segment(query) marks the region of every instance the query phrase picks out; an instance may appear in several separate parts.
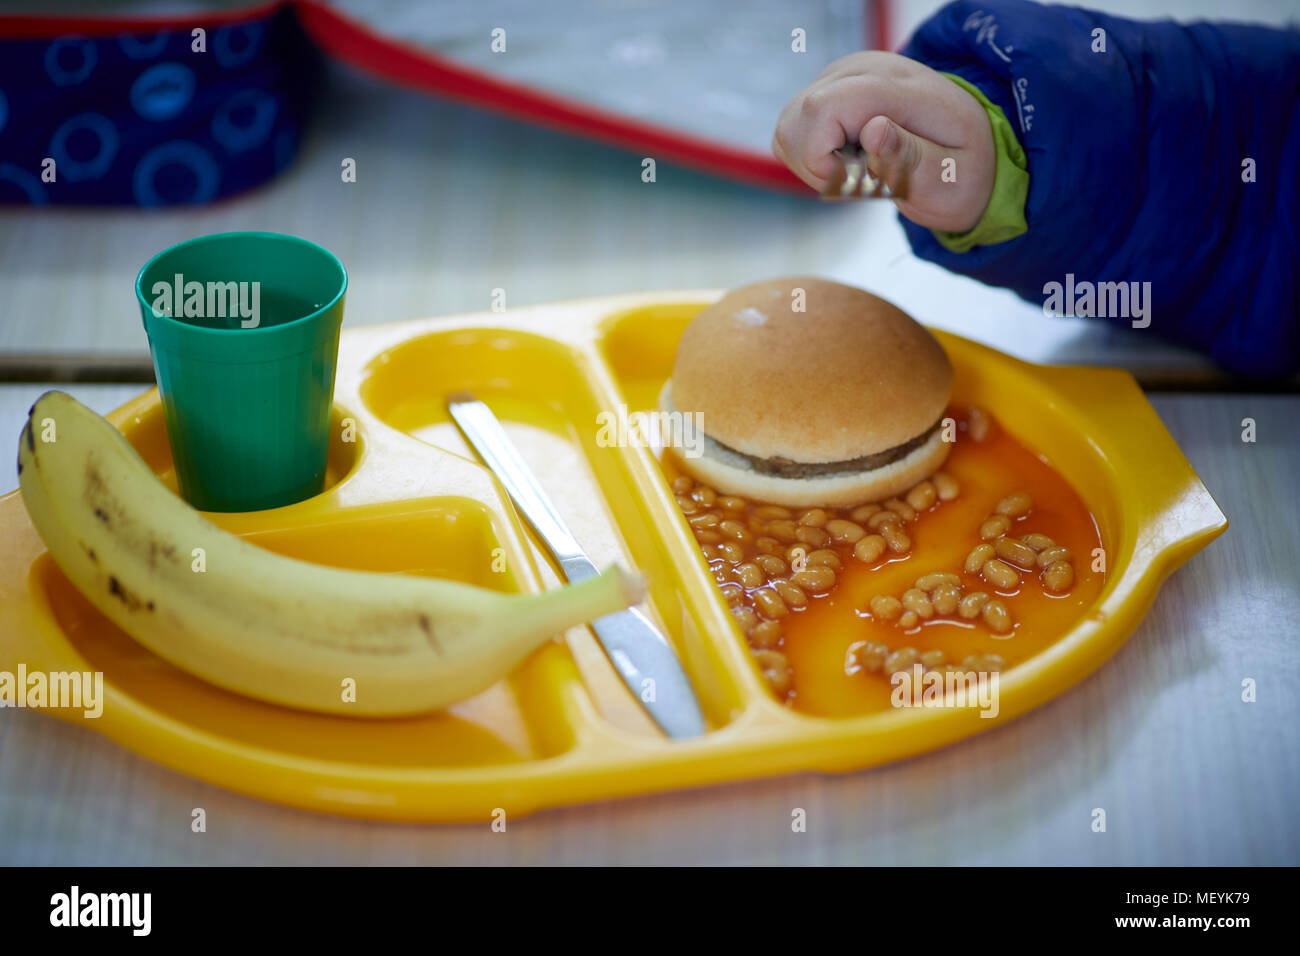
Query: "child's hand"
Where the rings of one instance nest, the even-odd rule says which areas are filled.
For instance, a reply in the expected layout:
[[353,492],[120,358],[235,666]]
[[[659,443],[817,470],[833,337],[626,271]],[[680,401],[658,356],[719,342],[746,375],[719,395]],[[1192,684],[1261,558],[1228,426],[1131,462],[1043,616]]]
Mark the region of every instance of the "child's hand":
[[[979,102],[950,79],[916,61],[888,52],[861,52],[836,60],[782,110],[771,145],[776,156],[811,187],[820,190],[833,173],[837,160],[830,154],[848,142],[857,141],[869,155],[868,168],[894,190],[905,187],[907,198],[896,201],[899,211],[919,226],[951,232],[966,232],[978,223],[989,201],[994,181],[995,151],[988,117]],[[943,180],[943,159],[954,158],[956,182]]]

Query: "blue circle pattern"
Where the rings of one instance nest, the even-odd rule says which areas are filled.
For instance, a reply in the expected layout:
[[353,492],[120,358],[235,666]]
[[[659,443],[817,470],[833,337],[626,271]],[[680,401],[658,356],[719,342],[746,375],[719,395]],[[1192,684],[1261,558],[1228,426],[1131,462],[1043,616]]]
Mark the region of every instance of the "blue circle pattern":
[[217,30],[212,39],[212,54],[219,64],[228,69],[240,67],[249,62],[260,50],[264,29],[260,22],[253,21],[248,23],[229,26]]
[[13,164],[14,163],[0,163],[0,182],[7,182],[17,185],[27,196],[30,203],[34,205],[42,205],[49,201],[44,185],[38,177],[29,171]]
[[146,119],[157,122],[172,118],[180,113],[192,100],[196,83],[193,71],[185,65],[174,62],[166,62],[150,67],[142,73],[131,86],[130,95],[131,104],[137,113]]
[[161,54],[166,47],[170,38],[171,30],[160,30],[154,34],[146,41],[130,33],[123,33],[118,36],[118,43],[124,54],[132,59],[151,59]]
[[[248,89],[234,95],[219,107],[213,118],[211,131],[214,138],[232,153],[245,151],[265,142],[272,130],[277,110],[275,99],[261,89]],[[252,120],[244,125],[237,124],[234,119],[245,110],[252,110]]]
[[[94,69],[98,58],[98,51],[94,41],[83,37],[70,36],[57,39],[47,48],[45,59],[45,70],[56,86],[73,86],[83,84]],[[81,58],[76,68],[72,69],[64,65],[65,52],[75,48]]]
[[[105,175],[117,153],[119,142],[118,130],[107,117],[97,113],[82,113],[68,119],[57,129],[50,142],[49,149],[50,157],[55,161],[58,174],[73,182],[98,179]],[[97,152],[89,159],[75,159],[69,151],[68,142],[73,135],[80,132],[93,133],[97,141]]]
[[[207,202],[250,189],[277,175],[295,156],[312,99],[319,86],[321,60],[290,5],[282,5],[256,20],[216,26],[195,18],[192,27],[208,30],[208,52],[192,51],[190,24],[92,37],[69,34],[45,39],[0,38],[0,204],[16,202],[70,204],[132,204],[148,206]],[[47,184],[40,177],[47,158],[56,163],[57,179]]]
[[[133,179],[133,188],[136,201],[143,206],[156,206],[174,203],[201,203],[209,201],[216,196],[220,174],[217,164],[208,152],[192,143],[178,140],[162,144],[146,153],[136,167]],[[182,198],[164,197],[157,191],[157,175],[165,167],[172,164],[187,167],[195,178],[195,186],[190,196]]]

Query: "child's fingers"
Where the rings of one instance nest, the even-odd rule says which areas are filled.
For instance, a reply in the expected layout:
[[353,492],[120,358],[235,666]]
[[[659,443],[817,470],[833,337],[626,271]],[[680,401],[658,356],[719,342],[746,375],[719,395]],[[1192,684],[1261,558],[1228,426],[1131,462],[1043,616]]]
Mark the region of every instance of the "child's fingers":
[[815,190],[820,190],[834,172],[835,160],[832,153],[847,141],[844,129],[836,122],[828,118],[822,122],[809,122],[807,117],[797,116],[787,119],[784,115],[774,134],[772,145],[773,153],[793,171],[798,177]]
[[904,128],[887,117],[879,116],[870,120],[862,129],[859,141],[868,154],[868,165],[873,174],[884,181],[896,195],[898,208],[906,217],[923,226],[951,231],[962,231],[973,226],[964,191],[956,187],[956,172],[959,163],[965,166],[969,157],[966,151],[934,143]]
[[882,179],[894,193],[905,196],[912,190],[919,188],[924,189],[931,183],[938,183],[943,159],[955,152],[950,148],[942,147],[910,132],[885,116],[877,116],[868,121],[860,132],[859,141],[868,155],[870,168],[873,174]]
[[836,171],[836,160],[831,154],[847,142],[854,142],[868,120],[878,115],[895,117],[904,123],[908,121],[909,106],[899,84],[871,76],[853,75],[814,84],[785,106],[778,121],[772,144],[774,154],[811,187],[820,190]]

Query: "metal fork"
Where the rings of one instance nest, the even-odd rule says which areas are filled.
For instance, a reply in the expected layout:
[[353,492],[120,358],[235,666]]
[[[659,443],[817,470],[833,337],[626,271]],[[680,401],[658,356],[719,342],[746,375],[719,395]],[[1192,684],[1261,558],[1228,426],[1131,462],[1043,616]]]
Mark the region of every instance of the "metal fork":
[[846,144],[832,153],[837,160],[837,169],[820,192],[822,200],[837,201],[868,199],[888,199],[903,198],[903,194],[894,192],[882,181],[873,176],[868,169],[866,153],[858,144]]

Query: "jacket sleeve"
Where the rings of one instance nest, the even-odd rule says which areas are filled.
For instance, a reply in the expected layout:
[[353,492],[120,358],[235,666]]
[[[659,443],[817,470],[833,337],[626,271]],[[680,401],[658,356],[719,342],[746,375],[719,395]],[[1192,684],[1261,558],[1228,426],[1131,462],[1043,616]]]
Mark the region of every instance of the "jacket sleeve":
[[[1030,302],[1045,304],[1055,283],[1077,289],[1084,283],[1149,283],[1145,317],[1107,315],[1111,322],[1149,322],[1151,332],[1204,351],[1236,375],[1268,378],[1292,374],[1300,365],[1300,228],[1300,32],[1232,24],[1138,22],[1078,9],[1011,0],[957,1],[943,8],[920,27],[901,53],[975,84],[1010,120],[1028,157],[1027,232],[1008,241],[952,253],[927,229],[902,221],[915,254],[988,284],[1009,288]],[[1103,296],[1073,311],[1101,317]]]

